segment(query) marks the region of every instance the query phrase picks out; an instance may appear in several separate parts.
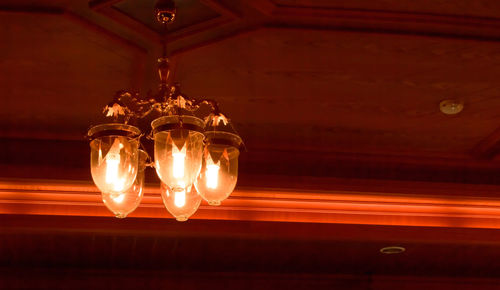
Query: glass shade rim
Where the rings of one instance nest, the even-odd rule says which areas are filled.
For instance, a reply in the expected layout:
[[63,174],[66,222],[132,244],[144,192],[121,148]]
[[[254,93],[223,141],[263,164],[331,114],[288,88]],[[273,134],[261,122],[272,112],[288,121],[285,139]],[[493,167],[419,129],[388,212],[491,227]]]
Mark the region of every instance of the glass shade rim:
[[223,145],[230,146],[234,147],[239,150],[243,147],[243,142],[242,138],[238,135],[237,134],[225,131],[213,130],[209,131],[205,131],[204,134],[208,142],[208,144],[219,145]]
[[151,126],[154,134],[165,131],[170,131],[176,129],[189,129],[187,130],[203,133],[204,121],[198,117],[186,115],[173,115],[171,116],[163,116],[157,118],[151,122]]
[[108,123],[104,124],[101,124],[91,127],[86,135],[92,140],[102,137],[117,136],[121,136],[133,139],[140,137],[141,133],[140,129],[134,126],[126,124],[118,123]]

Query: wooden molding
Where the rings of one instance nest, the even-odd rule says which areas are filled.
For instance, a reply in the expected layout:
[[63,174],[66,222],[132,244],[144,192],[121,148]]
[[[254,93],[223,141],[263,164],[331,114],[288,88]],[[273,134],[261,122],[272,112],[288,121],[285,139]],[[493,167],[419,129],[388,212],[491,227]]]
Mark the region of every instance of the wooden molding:
[[276,5],[272,0],[258,0],[254,1],[247,1],[247,4],[266,16],[274,20],[274,24],[282,19],[287,19],[287,26],[306,27],[313,27],[318,24],[323,29],[327,28],[340,29],[350,29],[411,34],[437,35],[443,37],[453,37],[498,40],[500,36],[500,18],[477,17],[413,12],[401,12],[370,10],[299,6],[288,6]]
[[[88,5],[93,10],[106,16],[120,24],[133,30],[146,37],[154,43],[160,44],[163,40],[163,36],[146,25],[117,9],[113,7],[114,4],[122,0],[97,0],[92,2]],[[219,16],[181,29],[169,32],[168,35],[168,39],[172,42],[224,25],[241,17],[234,12],[226,8],[215,0],[205,0],[201,2],[219,14]]]
[[[373,225],[468,228],[481,228],[500,229],[500,197],[496,198],[491,197],[491,192],[500,192],[500,186],[492,186],[398,182],[384,182],[384,185],[372,186],[376,183],[365,182],[360,186],[350,187],[344,185],[338,186],[333,182],[330,191],[288,190],[284,189],[274,190],[243,188],[236,191],[220,207],[211,207],[204,203],[192,218],[210,220],[266,221],[274,222],[313,223]],[[100,195],[95,186],[87,183],[64,181],[57,182],[46,180],[1,180],[0,185],[0,214],[68,215],[73,216],[112,216],[101,202]],[[130,217],[153,218],[165,218],[169,216],[163,205],[157,188],[148,187],[140,207]],[[435,194],[428,194],[438,187]],[[444,191],[449,191],[446,195],[440,194]]]

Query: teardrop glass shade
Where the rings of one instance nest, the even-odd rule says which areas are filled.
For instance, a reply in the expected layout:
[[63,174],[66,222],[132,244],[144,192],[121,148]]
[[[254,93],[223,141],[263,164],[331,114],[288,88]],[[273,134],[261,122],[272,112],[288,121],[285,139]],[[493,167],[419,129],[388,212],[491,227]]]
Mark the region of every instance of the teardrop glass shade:
[[195,213],[199,207],[202,199],[200,195],[195,190],[194,186],[192,186],[186,190],[182,189],[172,190],[166,185],[162,181],[161,186],[161,194],[163,202],[167,210],[175,217],[177,221],[185,221]]
[[89,136],[94,139],[90,142],[91,152],[91,173],[94,182],[101,192],[112,193],[119,193],[128,190],[132,185],[136,178],[138,170],[138,163],[139,156],[138,152],[139,142],[137,137],[141,132],[135,127],[122,124],[105,124],[93,127],[89,131]]
[[241,144],[241,138],[235,134],[219,131],[210,131],[206,133],[208,144],[204,152],[201,171],[195,183],[195,187],[204,200],[205,200],[211,205],[220,205],[222,201],[226,199],[233,191],[236,185],[238,176],[238,165],[239,149],[231,144]]
[[191,116],[167,116],[158,118],[152,122],[153,131],[155,143],[154,149],[155,155],[155,167],[158,175],[162,182],[172,189],[179,190],[192,186],[201,169],[204,135],[198,131],[202,129],[203,123],[201,119]]
[[139,205],[143,197],[143,188],[144,184],[146,163],[148,158],[148,156],[146,152],[142,150],[139,150],[139,169],[135,180],[132,186],[128,190],[121,192],[114,192],[110,193],[102,192],[101,195],[103,202],[108,209],[118,218],[124,218],[135,210]]

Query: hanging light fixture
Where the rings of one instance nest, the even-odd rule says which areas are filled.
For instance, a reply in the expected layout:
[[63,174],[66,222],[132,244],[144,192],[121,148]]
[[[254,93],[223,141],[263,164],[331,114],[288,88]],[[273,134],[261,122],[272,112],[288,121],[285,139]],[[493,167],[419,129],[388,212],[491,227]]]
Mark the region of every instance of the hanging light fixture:
[[[243,143],[226,117],[220,111],[216,101],[207,99],[194,99],[182,94],[178,85],[171,84],[171,75],[165,41],[163,47],[163,56],[157,60],[160,83],[158,92],[153,95],[141,96],[137,93],[126,91],[118,91],[113,99],[104,109],[103,113],[108,117],[113,118],[113,122],[92,127],[88,132],[91,150],[91,171],[94,182],[102,194],[102,199],[107,208],[119,218],[124,218],[138,207],[143,195],[144,177],[145,168],[149,166],[154,167],[161,182],[161,195],[166,209],[179,221],[186,221],[198,208],[202,198],[212,205],[218,205],[231,194],[236,185],[238,173],[238,156]],[[138,127],[130,125],[154,114],[159,115],[151,124],[149,139],[154,139],[154,162],[150,162],[149,154],[143,148],[140,138],[144,135]],[[176,10],[173,1],[160,0],[156,6],[156,19],[166,27],[175,20]],[[200,112],[209,112],[200,117]]]

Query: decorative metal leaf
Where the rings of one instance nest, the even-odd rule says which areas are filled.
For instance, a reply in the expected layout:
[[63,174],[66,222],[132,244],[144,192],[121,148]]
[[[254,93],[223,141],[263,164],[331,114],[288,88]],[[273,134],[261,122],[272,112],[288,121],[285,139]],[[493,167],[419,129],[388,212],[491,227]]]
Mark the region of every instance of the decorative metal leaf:
[[229,121],[223,114],[218,114],[216,115],[212,113],[213,114],[211,114],[205,118],[205,124],[208,125],[210,124],[211,125],[215,127],[219,125],[221,121],[226,127],[228,125]]
[[177,104],[180,108],[185,109],[186,107],[186,100],[183,96],[179,95],[178,98],[177,102],[179,103]]
[[108,105],[104,107],[103,113],[107,114],[106,115],[106,117],[117,117],[121,115],[125,115],[125,107],[124,107],[117,103],[113,103],[110,107],[109,103]]

